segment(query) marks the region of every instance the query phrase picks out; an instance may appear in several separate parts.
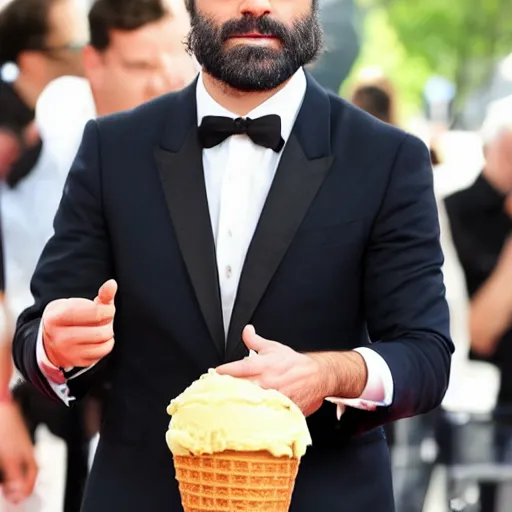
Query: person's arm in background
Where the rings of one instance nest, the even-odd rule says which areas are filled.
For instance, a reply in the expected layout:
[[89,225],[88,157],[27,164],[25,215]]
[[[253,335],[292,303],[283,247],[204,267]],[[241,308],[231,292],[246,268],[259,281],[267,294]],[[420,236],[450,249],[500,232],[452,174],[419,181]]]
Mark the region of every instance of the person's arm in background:
[[[473,351],[481,355],[488,356],[493,354],[499,341],[512,324],[512,241],[508,240],[504,245],[497,265],[490,277],[472,298],[470,317],[470,329]],[[487,181],[504,197],[503,206],[504,211],[510,215],[511,211],[510,200],[506,199],[512,190],[512,130],[508,129],[503,131],[486,149],[486,164],[483,174]]]
[[5,498],[13,503],[17,503],[28,497],[33,491],[37,474],[37,465],[33,446],[18,406],[12,400],[10,386],[13,370],[11,354],[11,339],[5,307],[4,299],[2,294],[0,301],[0,482]]
[[505,245],[500,257],[498,264],[490,277],[474,296],[470,307],[470,332],[472,349],[477,353],[484,356],[489,356],[493,354],[499,341],[512,324],[512,240],[508,240]]
[[[512,216],[512,203],[508,198],[512,189],[512,130],[504,129],[487,142],[485,150],[486,163],[481,175],[472,186],[449,197],[445,201],[459,258],[464,268],[471,300],[469,316],[469,323],[471,346],[474,354],[487,358],[493,355],[501,338],[512,324],[512,243],[504,240],[506,233],[506,216]],[[487,269],[484,264],[504,241],[496,267]],[[502,225],[501,230],[488,224],[492,223]],[[497,232],[491,239],[489,236],[489,230]]]

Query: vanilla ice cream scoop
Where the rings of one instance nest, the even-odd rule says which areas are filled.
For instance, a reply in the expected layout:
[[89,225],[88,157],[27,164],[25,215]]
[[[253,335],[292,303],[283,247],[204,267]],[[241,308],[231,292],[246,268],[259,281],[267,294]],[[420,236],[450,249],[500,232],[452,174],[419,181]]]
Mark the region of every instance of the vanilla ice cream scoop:
[[172,416],[165,440],[174,456],[213,454],[228,451],[250,452],[267,451],[276,457],[285,456],[299,458],[303,456],[311,440],[305,417],[299,408],[287,397],[275,390],[265,390],[250,381],[219,374],[214,369],[202,376],[171,402],[167,409],[168,414]]

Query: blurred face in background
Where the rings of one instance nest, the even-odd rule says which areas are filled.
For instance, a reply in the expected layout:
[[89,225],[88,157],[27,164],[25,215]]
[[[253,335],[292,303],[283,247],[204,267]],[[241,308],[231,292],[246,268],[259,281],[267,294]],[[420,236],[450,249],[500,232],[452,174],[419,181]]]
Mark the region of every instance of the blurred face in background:
[[[512,188],[512,128],[502,128],[491,141],[487,142],[485,149],[485,156],[486,162],[484,172],[486,179],[498,190],[505,194],[509,195]],[[510,210],[512,214],[512,205],[509,204]]]
[[138,29],[129,31],[110,30],[110,43],[107,49],[101,52],[87,46],[84,55],[86,75],[91,84],[99,116],[132,108],[165,93],[181,89],[192,81],[197,73],[196,65],[192,58],[187,54],[184,42],[189,29],[188,17],[185,12],[183,16],[167,16],[157,21],[149,23]]
[[25,51],[20,57],[20,67],[30,68],[31,76],[37,75],[40,81],[48,83],[52,80],[64,75],[76,75],[81,76],[83,72],[82,56],[81,51],[87,38],[87,28],[86,19],[74,0],[60,0],[52,3],[48,13],[48,34],[44,46]]

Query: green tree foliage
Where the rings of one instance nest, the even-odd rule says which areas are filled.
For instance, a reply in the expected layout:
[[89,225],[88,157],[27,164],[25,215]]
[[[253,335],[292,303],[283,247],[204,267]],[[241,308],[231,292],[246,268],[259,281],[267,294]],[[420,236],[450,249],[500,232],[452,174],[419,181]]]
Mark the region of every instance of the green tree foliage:
[[[368,65],[378,65],[396,81],[399,91],[407,95],[405,99],[406,104],[420,106],[421,92],[426,79],[432,75],[442,75],[454,82],[457,88],[459,104],[472,92],[484,84],[490,77],[498,59],[512,53],[512,0],[358,0],[366,13],[365,26],[365,46],[354,71]],[[395,52],[395,57],[389,54]]]

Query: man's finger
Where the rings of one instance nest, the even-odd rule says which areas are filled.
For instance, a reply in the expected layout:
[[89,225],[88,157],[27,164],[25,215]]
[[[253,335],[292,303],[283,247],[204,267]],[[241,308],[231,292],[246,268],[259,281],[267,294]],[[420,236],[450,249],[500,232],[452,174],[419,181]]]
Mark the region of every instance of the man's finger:
[[22,474],[19,479],[6,486],[6,497],[12,502],[17,503],[25,499],[31,495],[33,491],[38,471],[37,465],[34,458],[28,453],[21,464]]
[[255,328],[251,325],[249,325],[244,328],[242,335],[242,338],[247,348],[257,353],[269,348],[277,343],[266,339],[256,334]]
[[21,489],[15,489],[6,485],[3,489],[3,494],[6,500],[7,501],[15,505],[19,504],[28,497]]
[[81,350],[79,359],[76,366],[82,366],[86,367],[91,365],[102,359],[111,353],[114,347],[115,343],[114,338],[111,339],[103,343],[99,344],[91,345]]
[[83,346],[91,346],[103,344],[111,340],[114,336],[114,332],[112,324],[106,324],[108,325],[92,326],[69,327],[52,337],[50,341],[57,344],[62,343],[80,347]]
[[24,487],[25,489],[23,478],[23,466],[22,461],[16,458],[5,461],[3,471],[5,480],[3,484],[4,489],[4,493],[7,499],[12,502],[17,502],[24,497]]
[[25,477],[25,490],[26,496],[30,496],[34,489],[36,480],[38,473],[38,467],[35,460],[32,456],[27,463],[27,467]]
[[62,310],[54,314],[51,319],[46,320],[45,324],[52,322],[62,326],[91,326],[104,325],[112,322],[115,314],[115,307],[112,303],[108,305],[97,303],[84,299],[80,300],[67,301],[67,303],[63,303]]
[[220,366],[216,369],[217,373],[224,375],[229,375],[238,378],[244,378],[253,377],[261,374],[264,369],[262,359],[261,357],[248,357],[241,360],[230,363]]
[[115,296],[118,288],[116,280],[111,279],[103,284],[100,288],[98,292],[98,296],[96,298],[94,302],[106,305],[113,305]]

